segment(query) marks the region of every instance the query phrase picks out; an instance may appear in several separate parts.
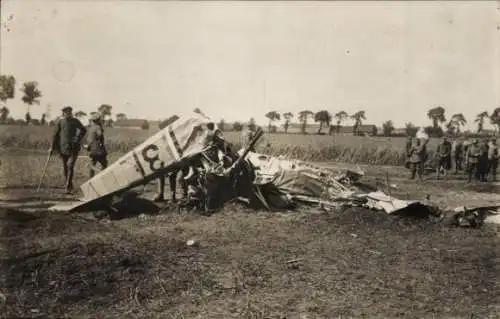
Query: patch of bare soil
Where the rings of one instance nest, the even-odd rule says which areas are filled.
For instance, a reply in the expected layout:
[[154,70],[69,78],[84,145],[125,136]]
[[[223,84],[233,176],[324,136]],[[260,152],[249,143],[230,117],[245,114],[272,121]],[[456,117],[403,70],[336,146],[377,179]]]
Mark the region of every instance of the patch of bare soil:
[[[105,223],[95,220],[84,220],[80,216],[57,213],[24,213],[16,211],[1,210],[3,251],[2,256],[2,317],[58,317],[83,315],[95,317],[192,318],[298,318],[306,314],[308,318],[357,317],[395,318],[468,317],[474,314],[498,318],[500,289],[499,243],[495,228],[469,229],[444,227],[425,220],[395,217],[363,210],[351,209],[339,213],[301,212],[276,213],[254,212],[230,205],[224,211],[209,217],[170,212],[141,219],[133,218]],[[186,245],[187,238],[197,238],[194,245]]]

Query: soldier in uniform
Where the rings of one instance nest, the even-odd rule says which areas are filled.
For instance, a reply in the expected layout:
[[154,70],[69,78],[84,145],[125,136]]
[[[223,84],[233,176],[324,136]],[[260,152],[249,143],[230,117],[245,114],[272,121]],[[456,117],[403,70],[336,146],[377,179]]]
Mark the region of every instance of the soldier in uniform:
[[410,157],[410,152],[412,148],[413,144],[413,139],[410,135],[407,139],[405,151],[406,156],[405,167],[409,169],[411,168]]
[[80,150],[81,144],[87,130],[79,120],[73,117],[72,111],[72,107],[68,106],[62,109],[62,118],[56,123],[53,135],[51,146],[49,151],[51,155],[55,151],[60,154],[63,164],[63,168],[66,184],[66,191],[69,195],[74,189],[73,185],[74,167]]
[[487,178],[489,170],[489,162],[488,158],[489,146],[488,139],[484,139],[480,145],[480,148],[481,154],[479,158],[479,163],[478,167],[479,171],[479,178],[481,182],[487,182]]
[[457,174],[459,170],[462,170],[463,160],[464,155],[463,150],[463,143],[461,139],[457,137],[454,142],[453,144],[452,151],[454,159],[454,174]]
[[415,175],[417,175],[420,181],[422,181],[425,153],[425,141],[424,143],[419,139],[416,140],[416,145],[414,145],[410,151],[411,175],[411,179],[415,179]]
[[447,137],[444,137],[442,143],[439,144],[437,148],[437,152],[436,153],[438,157],[437,174],[437,179],[441,178],[440,177],[441,169],[442,171],[443,168],[445,177],[446,177],[448,172],[451,168],[451,144],[448,140]]
[[478,168],[479,158],[481,154],[481,151],[478,144],[479,144],[477,139],[474,139],[471,145],[468,146],[467,153],[467,164],[468,182],[471,182],[473,174],[475,175],[475,179],[479,181],[479,173]]
[[499,154],[498,147],[496,143],[496,138],[492,136],[489,146],[488,154],[489,174],[491,174],[492,179],[491,179],[494,183],[496,180],[497,171],[499,160]]
[[[182,173],[180,179],[183,196],[184,198],[187,197],[188,187],[186,182],[184,178],[188,173],[189,167],[185,167],[183,168],[177,168],[168,174],[171,194],[172,196],[172,201],[175,202],[177,201],[176,193],[177,191],[177,178],[180,172]],[[161,174],[158,178],[157,189],[157,194],[153,201],[158,202],[163,202],[165,199],[164,195],[165,191],[165,184],[166,174]],[[180,117],[174,115],[159,124],[159,129],[162,130],[169,125],[176,121]]]
[[[255,134],[255,132],[251,126],[249,125],[248,124],[242,132],[242,148],[246,148],[246,146],[250,143],[253,138]],[[254,147],[250,147],[250,152],[255,152],[255,151]]]
[[88,129],[87,139],[87,143],[84,148],[89,152],[90,162],[91,160],[89,174],[91,179],[95,174],[95,167],[98,162],[101,166],[101,170],[107,168],[108,164],[107,155],[107,151],[104,142],[104,131],[100,115],[98,114],[94,114],[90,121],[90,125]]

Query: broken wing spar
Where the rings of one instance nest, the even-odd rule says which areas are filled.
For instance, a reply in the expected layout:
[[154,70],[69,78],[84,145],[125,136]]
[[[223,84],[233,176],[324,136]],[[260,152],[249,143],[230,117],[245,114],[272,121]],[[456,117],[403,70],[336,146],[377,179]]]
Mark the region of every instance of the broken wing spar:
[[[200,153],[204,150],[204,142],[209,134],[214,134],[206,125],[214,122],[203,114],[193,113],[188,116],[180,117],[133,149],[109,166],[81,185],[83,196],[82,201],[78,206],[86,205],[119,194],[137,186],[145,184],[163,174],[173,171],[182,161]],[[214,131],[218,129],[214,123]]]

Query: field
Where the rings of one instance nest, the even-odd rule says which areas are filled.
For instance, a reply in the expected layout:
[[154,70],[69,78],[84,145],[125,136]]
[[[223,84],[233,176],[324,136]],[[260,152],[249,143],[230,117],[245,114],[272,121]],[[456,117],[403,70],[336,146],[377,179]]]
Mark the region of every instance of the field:
[[[211,217],[169,209],[161,213],[150,213],[144,208],[136,208],[131,216],[109,220],[97,220],[90,214],[72,214],[47,212],[50,200],[64,200],[60,165],[57,159],[51,160],[44,188],[38,194],[35,190],[46,156],[50,131],[40,127],[7,129],[0,127],[2,145],[9,148],[0,153],[0,212],[2,227],[0,306],[2,318],[30,317],[141,318],[500,318],[500,243],[497,226],[487,225],[481,229],[457,228],[413,218],[400,218],[358,209],[329,213],[309,206],[292,212],[254,212],[233,204]],[[380,154],[397,154],[404,148],[404,139],[396,139],[286,135],[267,136],[260,149],[270,142],[273,153],[285,149],[301,158],[328,161],[332,168],[374,162],[388,164],[397,162],[367,151],[363,146],[379,149]],[[430,176],[422,183],[407,180],[408,173],[403,167],[362,166],[366,171],[366,183],[376,185],[385,180],[385,174],[389,170],[391,182],[399,186],[390,193],[400,198],[423,199],[428,193],[440,206],[498,203],[498,186],[490,184],[466,184],[461,176],[437,182]],[[113,152],[110,157],[111,162],[151,133],[142,131],[121,131],[109,129],[108,137]],[[87,177],[87,159],[83,156],[77,162],[76,185],[81,184]],[[144,197],[153,197],[154,185],[148,185]],[[332,163],[341,158],[349,164]],[[229,139],[236,141],[237,135],[228,134]],[[195,240],[195,246],[185,244],[191,239]],[[303,146],[309,141],[311,149]]]
[[[271,154],[286,154],[291,157],[305,160],[324,161],[330,161],[365,164],[390,165],[403,165],[405,160],[404,153],[406,140],[404,138],[378,137],[339,136],[317,135],[284,134],[265,134],[257,150]],[[50,147],[51,127],[32,127],[0,125],[0,147],[13,148],[46,150]],[[106,130],[107,146],[112,152],[124,153],[150,136],[154,131],[111,128]],[[227,139],[236,145],[240,144],[240,132],[224,132]],[[432,161],[433,153],[439,140],[431,140],[428,147]]]

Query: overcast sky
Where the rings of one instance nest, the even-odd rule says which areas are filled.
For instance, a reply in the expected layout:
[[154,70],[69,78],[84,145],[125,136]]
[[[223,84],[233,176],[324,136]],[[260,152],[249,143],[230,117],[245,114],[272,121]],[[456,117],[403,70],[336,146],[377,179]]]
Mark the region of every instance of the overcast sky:
[[[385,120],[392,119],[398,127],[410,121],[418,125],[431,123],[426,117],[426,110],[437,105],[444,106],[449,114],[463,112],[471,123],[476,113],[499,106],[500,43],[499,38],[500,13],[497,1],[395,2],[209,2],[117,1],[51,1],[3,0],[2,5],[1,72],[14,75],[19,82],[37,80],[43,94],[41,105],[33,107],[33,114],[38,117],[51,103],[53,116],[58,115],[63,104],[89,112],[102,103],[111,104],[115,113],[124,112],[130,117],[158,119],[198,107],[216,120],[247,120],[252,116],[260,123],[266,123],[264,115],[269,110],[297,112],[304,109],[354,112],[365,109],[368,123],[379,125]],[[16,100],[7,102],[13,116],[23,116],[26,110],[17,94]]]

